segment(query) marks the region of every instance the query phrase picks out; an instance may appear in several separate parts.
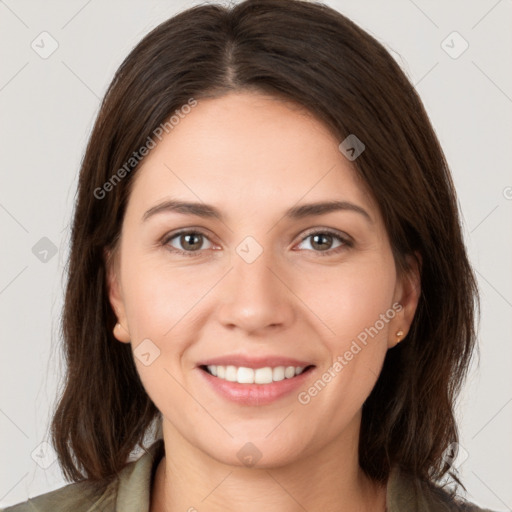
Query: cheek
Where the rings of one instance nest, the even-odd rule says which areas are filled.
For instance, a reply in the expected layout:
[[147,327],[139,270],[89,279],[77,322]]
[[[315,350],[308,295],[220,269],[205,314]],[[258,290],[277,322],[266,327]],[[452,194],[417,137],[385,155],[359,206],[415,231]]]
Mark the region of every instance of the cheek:
[[125,302],[134,359],[143,386],[157,407],[164,410],[170,395],[174,403],[185,403],[190,398],[177,383],[181,378],[180,362],[189,345],[194,330],[190,320],[194,317],[194,305],[207,291],[206,285],[202,286],[202,279],[191,279],[193,272],[186,273],[160,265],[152,260],[135,257],[123,268]]
[[306,298],[305,302],[318,316],[329,329],[329,344],[342,350],[346,343],[377,324],[379,334],[386,335],[388,330],[388,323],[381,320],[382,315],[394,316],[392,304],[396,280],[393,261],[377,260],[373,263],[347,266],[341,265],[337,268],[326,269],[324,273],[319,273],[315,278],[304,281],[300,296]]
[[[188,267],[178,268],[156,258],[139,255],[134,250],[131,258],[122,269],[123,287],[126,311],[131,338],[135,364],[142,382],[149,395],[157,405],[165,403],[170,395],[178,402],[189,399],[173,376],[181,382],[183,369],[190,369],[196,365],[190,358],[188,350],[197,338],[205,316],[210,291],[218,280],[218,275],[206,266],[200,268],[194,265]],[[141,355],[149,353],[150,357]]]
[[156,342],[173,335],[194,305],[208,290],[207,284],[200,278],[200,272],[185,271],[164,266],[148,258],[134,258],[126,266],[123,273],[126,311],[132,340],[136,342],[145,338],[154,338]]
[[[308,296],[308,305],[329,328],[322,340],[329,357],[319,373],[319,379],[311,389],[304,389],[301,403],[310,404],[325,421],[337,425],[355,414],[374,387],[387,352],[390,323],[397,313],[392,306],[395,282],[394,265],[391,261],[391,266],[385,264],[361,266],[361,269],[340,267],[337,272],[330,268],[329,278],[319,279],[308,285],[301,296]],[[336,407],[328,407],[327,404],[336,404]]]

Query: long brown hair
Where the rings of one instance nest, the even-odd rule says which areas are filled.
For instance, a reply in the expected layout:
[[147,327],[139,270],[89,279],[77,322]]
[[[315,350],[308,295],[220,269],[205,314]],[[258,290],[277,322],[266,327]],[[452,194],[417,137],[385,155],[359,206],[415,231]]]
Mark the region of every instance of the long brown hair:
[[67,480],[107,481],[118,474],[159,413],[139,381],[130,345],[116,341],[111,332],[116,321],[107,296],[105,249],[116,247],[131,186],[139,164],[131,155],[145,145],[156,129],[190,101],[243,90],[258,91],[302,106],[323,121],[340,142],[353,133],[367,146],[353,165],[375,197],[382,214],[399,270],[408,271],[406,255],[421,255],[421,297],[408,337],[386,355],[383,370],[369,398],[364,402],[359,451],[361,466],[369,477],[384,482],[395,463],[417,478],[432,482],[439,480],[449,469],[441,457],[447,446],[458,439],[453,407],[473,352],[475,340],[474,318],[478,301],[476,285],[463,242],[456,197],[447,163],[419,96],[396,62],[380,43],[340,13],[322,4],[297,0],[247,0],[230,7],[212,4],[195,6],[162,23],[143,38],[122,63],[106,93],[81,165],[73,225],[62,328],[67,366],[65,386],[52,421],[52,440]]

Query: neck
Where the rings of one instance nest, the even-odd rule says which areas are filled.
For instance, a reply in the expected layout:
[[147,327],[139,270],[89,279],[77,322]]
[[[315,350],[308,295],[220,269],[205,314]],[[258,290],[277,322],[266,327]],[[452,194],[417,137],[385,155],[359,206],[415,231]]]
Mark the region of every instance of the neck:
[[241,510],[249,512],[301,512],[305,510],[324,510],[340,512],[385,512],[386,486],[374,482],[365,476],[359,465],[357,451],[358,432],[348,432],[313,454],[294,460],[290,464],[263,468],[228,465],[210,457],[188,442],[164,419],[164,441],[166,454],[159,463],[152,488],[150,512],[202,511],[217,512],[233,512]]

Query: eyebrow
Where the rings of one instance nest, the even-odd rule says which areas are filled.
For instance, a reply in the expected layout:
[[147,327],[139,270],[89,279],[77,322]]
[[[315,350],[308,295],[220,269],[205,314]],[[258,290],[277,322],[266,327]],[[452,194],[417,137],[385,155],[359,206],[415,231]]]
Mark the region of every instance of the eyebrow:
[[[338,211],[351,211],[359,214],[372,224],[373,220],[367,211],[359,205],[346,201],[337,201],[335,200],[305,204],[293,207],[285,212],[284,217],[296,220],[312,216],[316,216]],[[158,214],[170,212],[174,212],[189,215],[193,215],[205,218],[213,218],[222,221],[223,216],[220,210],[213,206],[205,203],[174,200],[167,200],[156,205],[145,212],[142,219],[144,221]]]

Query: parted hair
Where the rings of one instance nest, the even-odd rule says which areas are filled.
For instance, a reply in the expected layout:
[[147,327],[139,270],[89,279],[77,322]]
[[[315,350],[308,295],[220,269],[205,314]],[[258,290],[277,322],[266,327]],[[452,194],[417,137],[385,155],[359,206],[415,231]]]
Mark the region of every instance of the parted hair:
[[[359,450],[359,465],[374,481],[385,482],[394,464],[423,481],[436,483],[451,470],[442,453],[459,438],[453,408],[474,352],[478,299],[476,282],[464,244],[456,195],[447,162],[417,91],[385,47],[344,15],[323,4],[302,0],[247,0],[233,5],[201,4],[178,13],[149,32],[125,58],[104,95],[81,165],[73,217],[61,332],[67,370],[51,423],[51,437],[66,479],[74,481],[108,482],[120,472],[137,446],[142,444],[152,422],[161,415],[143,388],[134,363],[131,344],[119,343],[112,334],[116,319],[108,298],[105,250],[116,250],[129,194],[140,163],[131,158],[164,122],[191,99],[216,98],[233,91],[255,91],[301,106],[326,125],[341,143],[352,133],[365,144],[365,151],[351,163],[373,196],[382,214],[399,272],[408,272],[409,256],[421,255],[421,294],[408,337],[387,353],[381,374],[363,406]],[[124,167],[122,178],[113,183],[111,176]]]

